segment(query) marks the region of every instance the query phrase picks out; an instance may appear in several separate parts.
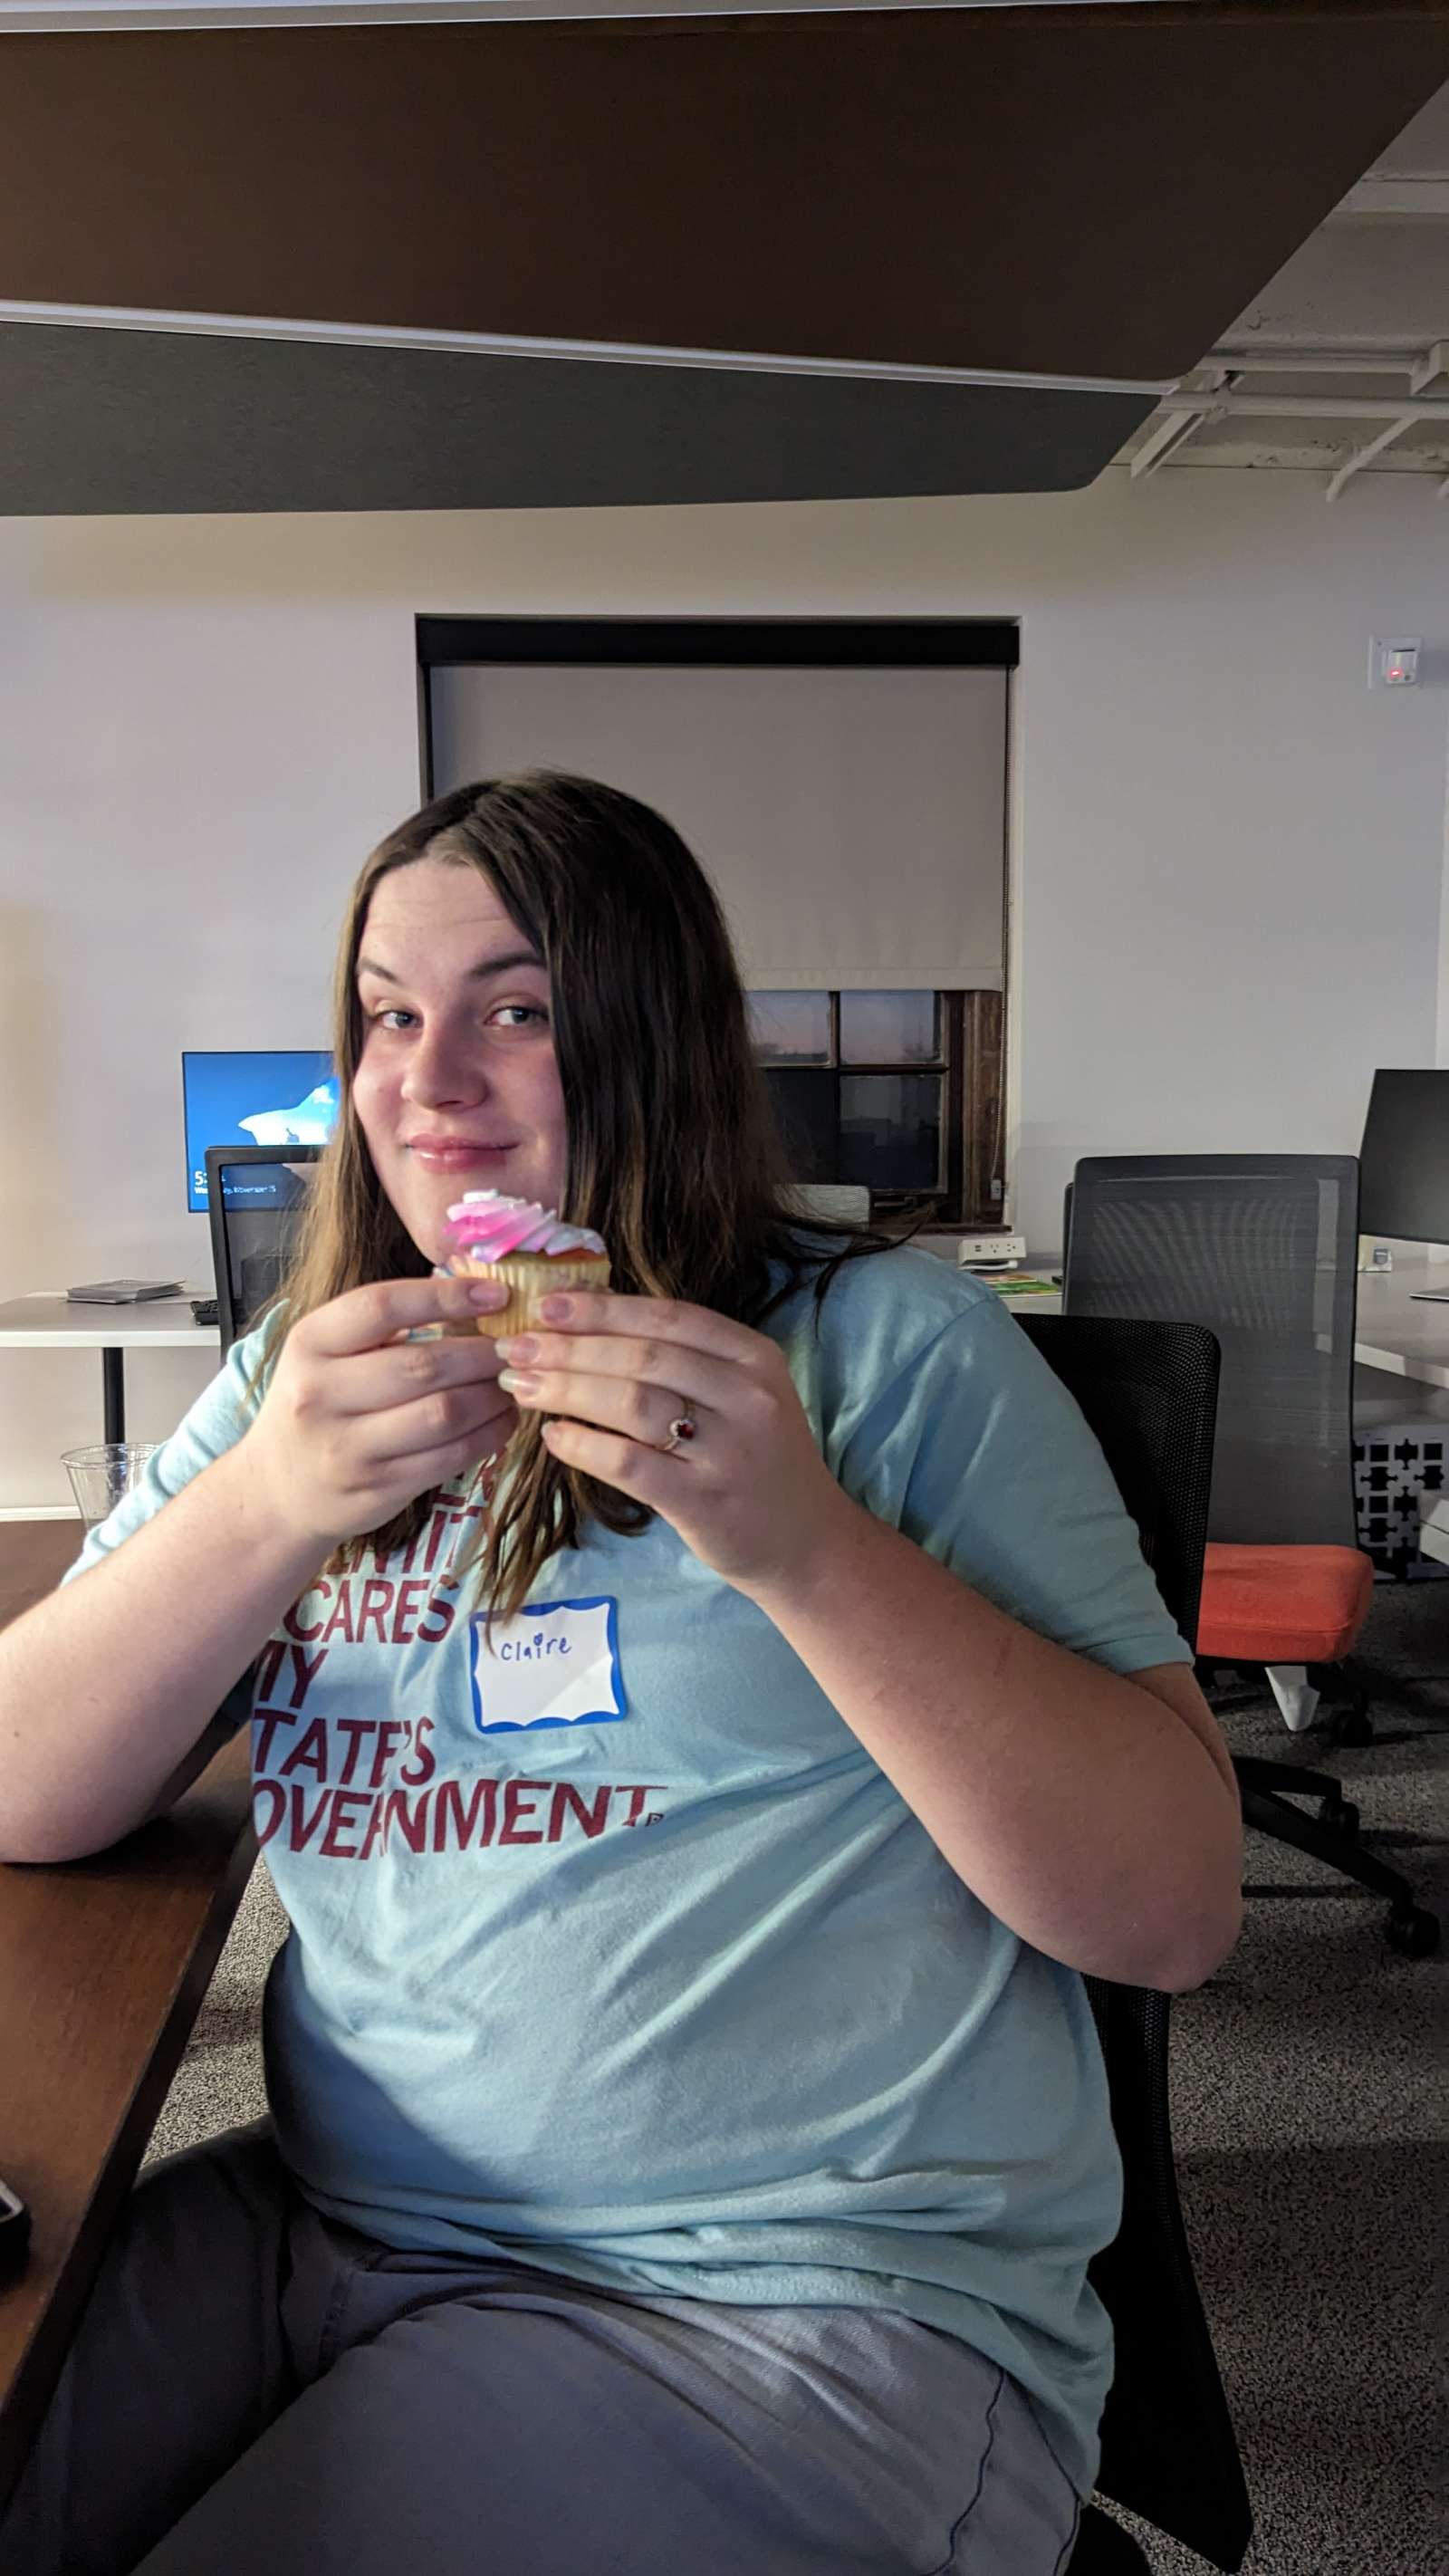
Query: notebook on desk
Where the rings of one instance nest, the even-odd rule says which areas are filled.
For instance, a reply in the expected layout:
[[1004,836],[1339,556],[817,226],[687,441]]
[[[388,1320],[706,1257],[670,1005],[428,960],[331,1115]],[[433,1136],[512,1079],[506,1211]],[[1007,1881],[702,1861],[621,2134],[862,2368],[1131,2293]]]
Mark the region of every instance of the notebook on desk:
[[1022,1273],[994,1273],[988,1270],[972,1270],[967,1274],[994,1288],[999,1295],[1010,1297],[1027,1297],[1035,1295],[1060,1296],[1060,1280],[1042,1274]]
[[182,1282],[178,1281],[144,1281],[119,1279],[68,1287],[66,1294],[68,1301],[116,1305],[179,1297],[183,1294]]

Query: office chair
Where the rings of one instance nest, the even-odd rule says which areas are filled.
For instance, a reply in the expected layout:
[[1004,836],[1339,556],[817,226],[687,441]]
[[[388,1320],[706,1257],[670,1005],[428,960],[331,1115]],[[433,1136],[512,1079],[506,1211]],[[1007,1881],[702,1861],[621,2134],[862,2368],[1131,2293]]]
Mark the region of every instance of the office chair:
[[[1252,2516],[1236,2440],[1193,2270],[1174,2177],[1168,2095],[1169,1996],[1088,1977],[1086,1987],[1104,2050],[1113,2125],[1124,2165],[1123,2219],[1117,2238],[1094,2258],[1089,2274],[1113,2321],[1115,2375],[1103,2414],[1098,2492],[1231,2573],[1240,2567],[1251,2535]],[[1075,1400],[1100,1443],[1173,1622],[1190,1643],[1195,1633],[1205,1544],[1219,1360],[1214,1335],[1199,1326],[1023,1313],[1016,1319]],[[1121,2525],[1091,2506],[1085,2512],[1066,2576],[1123,2576],[1150,2563]]]
[[318,1145],[292,1145],[209,1148],[205,1156],[209,1217],[222,1356],[242,1337],[281,1283],[310,1193],[311,1169],[324,1149]]
[[[1063,1311],[1073,1317],[1130,1316],[1204,1324],[1218,1337],[1222,1360],[1202,1598],[1196,1645],[1201,1678],[1210,1683],[1215,1665],[1264,1666],[1294,1732],[1310,1721],[1320,1685],[1342,1676],[1362,1714],[1366,1675],[1348,1659],[1372,1599],[1373,1565],[1359,1549],[1352,1478],[1351,1411],[1357,1232],[1357,1163],[1351,1156],[1088,1157],[1075,1167],[1064,1259]],[[1416,1905],[1408,1880],[1357,1845],[1357,1812],[1330,1775],[1255,1757],[1234,1756],[1246,1821],[1389,1898],[1386,1938],[1405,1955],[1423,1956],[1438,1945],[1438,1918]],[[1298,1795],[1317,1800],[1317,1815],[1309,1818],[1289,1802]]]

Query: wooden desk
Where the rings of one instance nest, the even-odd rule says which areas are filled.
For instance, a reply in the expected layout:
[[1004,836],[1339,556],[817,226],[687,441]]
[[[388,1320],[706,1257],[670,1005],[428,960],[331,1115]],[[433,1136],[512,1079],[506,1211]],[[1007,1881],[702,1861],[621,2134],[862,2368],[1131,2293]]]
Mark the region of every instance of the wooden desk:
[[[0,2287],[0,2513],[4,2508],[49,2401],[117,2210],[132,2184],[254,1863],[246,1731],[224,1749],[168,1815],[95,1858],[44,1868],[0,1867],[0,2171],[31,2207],[32,2237],[26,2268]],[[49,1589],[76,1549],[74,1524],[32,1523],[5,1529],[24,1549],[22,1577],[9,1572],[3,1607],[10,1617]]]

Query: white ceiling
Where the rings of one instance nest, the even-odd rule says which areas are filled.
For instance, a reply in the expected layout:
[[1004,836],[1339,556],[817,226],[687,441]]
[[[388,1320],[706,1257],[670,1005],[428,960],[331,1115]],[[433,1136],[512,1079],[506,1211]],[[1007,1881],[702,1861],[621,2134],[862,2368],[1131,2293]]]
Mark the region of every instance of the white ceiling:
[[[1286,467],[1318,472],[1335,499],[1360,471],[1430,474],[1449,496],[1449,87],[1447,83],[1263,290],[1181,388],[1209,407],[1206,413],[1186,411],[1170,397],[1121,451],[1139,478],[1164,467]],[[1297,413],[1257,408],[1287,401],[1312,407]],[[1370,460],[1359,464],[1370,444],[1385,439]],[[1356,415],[1343,409],[1347,403],[1372,406]],[[1432,404],[1439,417],[1414,417]]]

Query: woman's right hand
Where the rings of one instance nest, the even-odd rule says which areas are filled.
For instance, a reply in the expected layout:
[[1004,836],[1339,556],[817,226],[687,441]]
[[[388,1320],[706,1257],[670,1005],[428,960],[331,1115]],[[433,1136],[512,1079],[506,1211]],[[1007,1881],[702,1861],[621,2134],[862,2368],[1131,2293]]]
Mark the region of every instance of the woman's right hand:
[[300,1319],[287,1336],[259,1412],[240,1445],[270,1514],[297,1536],[327,1549],[384,1524],[419,1494],[449,1481],[502,1450],[518,1421],[514,1403],[495,1383],[502,1364],[494,1340],[476,1333],[409,1342],[398,1337],[422,1325],[463,1322],[505,1306],[510,1292],[500,1283],[436,1276],[375,1282],[345,1293]]

